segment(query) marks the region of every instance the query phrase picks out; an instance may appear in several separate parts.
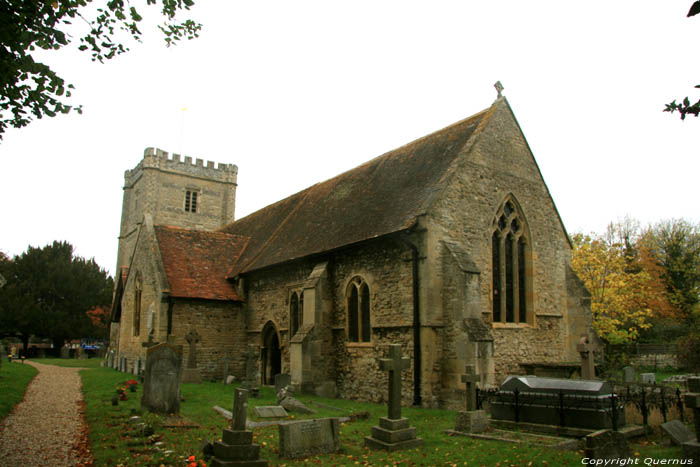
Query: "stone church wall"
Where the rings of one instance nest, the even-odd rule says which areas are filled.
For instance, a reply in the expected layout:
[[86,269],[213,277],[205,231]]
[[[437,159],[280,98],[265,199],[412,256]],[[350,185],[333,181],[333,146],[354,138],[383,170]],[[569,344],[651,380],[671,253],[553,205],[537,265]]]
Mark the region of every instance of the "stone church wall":
[[229,372],[240,380],[245,376],[245,359],[244,354],[247,349],[247,337],[244,324],[243,310],[241,305],[226,301],[183,299],[174,298],[173,303],[172,330],[166,341],[174,345],[182,345],[183,351],[183,367],[186,366],[189,357],[190,347],[185,338],[188,333],[193,330],[199,334],[201,340],[196,346],[196,354],[197,366],[205,380],[221,381],[223,379],[224,359],[227,353],[231,353],[232,359],[229,364]]
[[[532,306],[535,314],[533,324],[498,323],[492,325],[494,337],[496,385],[508,374],[520,371],[519,362],[553,362],[568,361],[574,358],[574,345],[570,335],[579,335],[578,329],[567,329],[567,296],[566,271],[570,262],[570,246],[554,205],[532,157],[527,143],[522,136],[512,115],[505,105],[500,105],[475,144],[463,154],[459,168],[443,196],[430,214],[430,222],[435,224],[436,237],[460,243],[479,269],[482,318],[490,324],[492,316],[491,277],[491,241],[492,227],[497,211],[508,195],[513,195],[520,205],[530,232],[532,255],[532,272],[529,277],[533,282]],[[586,320],[571,320],[580,327]]]

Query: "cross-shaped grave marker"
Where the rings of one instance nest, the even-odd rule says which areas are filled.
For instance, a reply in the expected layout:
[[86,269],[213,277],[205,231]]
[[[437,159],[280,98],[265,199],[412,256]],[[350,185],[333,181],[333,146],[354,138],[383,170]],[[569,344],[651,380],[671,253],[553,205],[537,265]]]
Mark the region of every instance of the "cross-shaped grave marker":
[[191,330],[185,337],[186,340],[190,347],[189,350],[188,361],[187,368],[196,368],[196,343],[200,342],[200,337],[196,330]]
[[388,381],[389,398],[388,407],[388,419],[397,420],[401,418],[401,371],[410,368],[410,359],[406,357],[401,356],[401,344],[391,344],[389,350],[389,358],[384,358],[380,359],[380,370],[389,372]]
[[461,376],[461,381],[466,383],[466,411],[472,411],[477,410],[476,391],[476,384],[480,379],[479,375],[476,374],[474,365],[465,365],[465,374]]
[[592,335],[583,335],[577,345],[577,350],[581,356],[581,375],[582,379],[595,379],[595,373],[594,352],[596,349]]

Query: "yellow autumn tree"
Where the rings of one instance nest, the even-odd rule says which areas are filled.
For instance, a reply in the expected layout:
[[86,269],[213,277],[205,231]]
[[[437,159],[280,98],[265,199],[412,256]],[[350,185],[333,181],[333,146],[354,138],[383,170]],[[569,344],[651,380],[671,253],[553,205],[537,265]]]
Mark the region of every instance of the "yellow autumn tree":
[[663,288],[656,277],[644,268],[635,246],[636,226],[628,220],[614,224],[610,224],[606,233],[602,236],[577,234],[572,237],[574,248],[572,259],[572,266],[591,294],[591,304],[594,328],[600,337],[611,344],[618,344],[632,342],[638,338],[641,331],[650,327],[650,321],[659,305],[666,302]]

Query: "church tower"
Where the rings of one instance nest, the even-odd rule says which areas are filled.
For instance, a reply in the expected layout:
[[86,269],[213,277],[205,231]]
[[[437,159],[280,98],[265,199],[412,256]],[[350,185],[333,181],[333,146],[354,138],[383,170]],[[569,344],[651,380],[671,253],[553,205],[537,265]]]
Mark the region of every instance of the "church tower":
[[193,163],[192,158],[187,156],[181,162],[179,154],[173,154],[170,159],[168,153],[156,148],[147,148],[144,152],[144,158],[134,169],[126,171],[124,177],[122,216],[120,229],[117,270],[129,266],[139,227],[145,213],[151,214],[154,225],[167,225],[196,230],[212,231],[234,221],[237,174],[238,169],[236,165],[219,163],[217,167],[211,162],[198,159]]

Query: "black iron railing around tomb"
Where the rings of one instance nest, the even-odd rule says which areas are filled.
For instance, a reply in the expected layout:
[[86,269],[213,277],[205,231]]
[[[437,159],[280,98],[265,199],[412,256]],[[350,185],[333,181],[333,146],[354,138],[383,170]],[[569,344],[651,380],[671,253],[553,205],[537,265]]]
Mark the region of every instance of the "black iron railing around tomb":
[[557,393],[541,393],[514,391],[502,391],[497,388],[483,390],[477,388],[476,399],[478,409],[483,409],[485,403],[489,404],[496,401],[502,404],[509,404],[513,412],[515,422],[519,422],[521,412],[523,407],[535,405],[544,408],[555,409],[558,414],[558,426],[566,426],[567,412],[587,408],[594,408],[606,414],[610,419],[613,430],[619,429],[619,416],[620,410],[629,405],[633,406],[641,413],[644,425],[648,425],[650,410],[658,410],[662,416],[665,423],[668,420],[672,407],[682,422],[684,408],[680,389],[653,385],[627,385],[623,387],[616,387],[616,393],[603,396],[591,396],[568,394],[562,390]]

